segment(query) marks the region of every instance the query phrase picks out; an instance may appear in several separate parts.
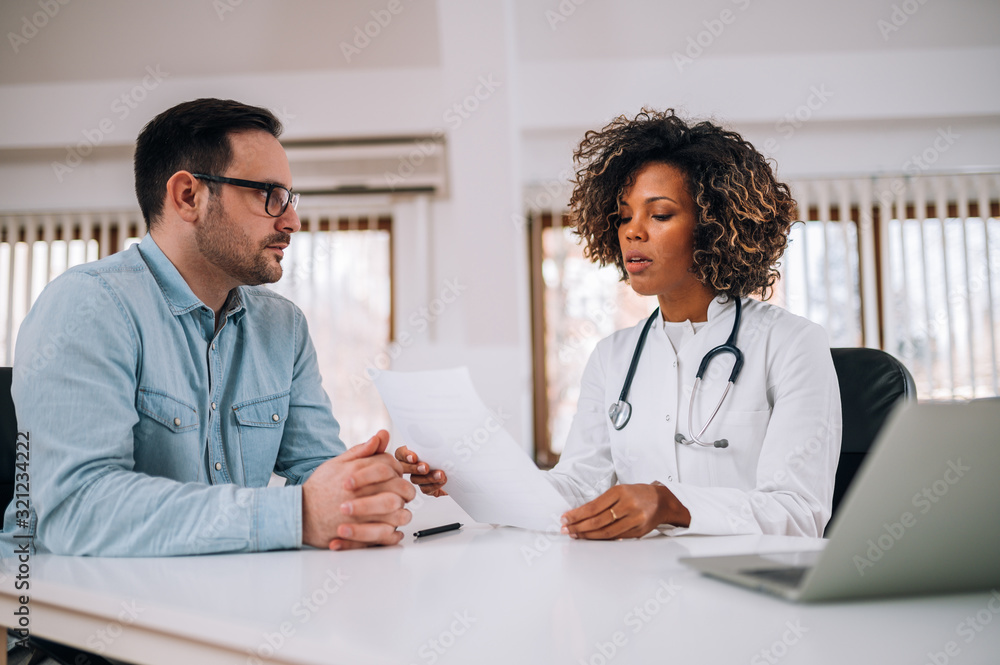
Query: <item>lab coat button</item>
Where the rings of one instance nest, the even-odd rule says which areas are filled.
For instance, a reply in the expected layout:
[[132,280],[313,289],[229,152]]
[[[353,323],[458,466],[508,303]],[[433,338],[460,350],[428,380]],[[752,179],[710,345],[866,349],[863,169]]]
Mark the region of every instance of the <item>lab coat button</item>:
[[666,421],[668,421],[668,423],[671,419],[671,417],[668,413],[666,416]]

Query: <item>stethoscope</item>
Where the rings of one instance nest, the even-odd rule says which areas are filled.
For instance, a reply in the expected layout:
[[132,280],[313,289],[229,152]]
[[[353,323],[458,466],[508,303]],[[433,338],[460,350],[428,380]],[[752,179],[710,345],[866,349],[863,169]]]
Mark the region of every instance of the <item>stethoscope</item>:
[[[693,405],[702,378],[712,358],[721,353],[732,353],[735,359],[734,366],[722,396],[708,420],[698,433],[690,439],[686,439],[683,434],[677,433],[675,437],[676,442],[686,445],[696,444],[701,446],[723,448],[728,447],[728,439],[722,439],[707,443],[701,439],[719,411],[741,370],[743,363],[743,354],[735,344],[741,320],[741,299],[735,298],[736,312],[732,330],[725,344],[713,348],[702,359],[693,385],[689,405],[688,422],[693,428]],[[631,360],[630,366],[618,401],[611,405],[608,412],[612,424],[616,430],[622,430],[630,420],[631,412],[631,404],[626,400],[649,329],[661,312],[658,307],[647,320],[642,330]]]

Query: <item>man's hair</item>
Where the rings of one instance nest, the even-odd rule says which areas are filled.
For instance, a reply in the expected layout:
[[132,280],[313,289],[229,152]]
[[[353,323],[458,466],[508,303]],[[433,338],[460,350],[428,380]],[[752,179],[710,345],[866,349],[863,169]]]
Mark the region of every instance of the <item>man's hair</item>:
[[[148,230],[156,224],[163,210],[167,181],[177,172],[182,170],[213,175],[223,175],[230,165],[233,158],[230,134],[246,131],[266,131],[277,139],[283,130],[279,120],[267,109],[247,105],[231,100],[204,98],[178,104],[156,116],[143,128],[137,139],[134,160],[135,188],[138,201]],[[217,194],[219,185],[210,181],[208,185],[213,194]]]
[[688,191],[695,205],[694,260],[691,272],[717,293],[736,298],[758,293],[767,298],[779,274],[775,267],[787,244],[787,236],[795,215],[795,203],[786,184],[777,181],[765,158],[739,135],[709,122],[690,124],[676,116],[672,108],[662,113],[645,108],[633,119],[621,115],[599,131],[588,131],[573,156],[577,167],[570,207],[576,233],[585,241],[584,255],[602,265],[615,264],[623,281],[628,278],[618,240],[618,203],[633,183],[639,169],[650,163],[665,163],[678,169],[684,175]]

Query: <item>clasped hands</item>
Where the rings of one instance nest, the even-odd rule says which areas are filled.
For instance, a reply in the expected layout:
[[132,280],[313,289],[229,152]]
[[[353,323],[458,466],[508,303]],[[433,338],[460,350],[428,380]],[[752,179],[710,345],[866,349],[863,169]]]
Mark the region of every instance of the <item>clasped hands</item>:
[[385,430],[381,430],[371,439],[320,465],[304,484],[302,490],[302,540],[304,544],[335,550],[345,550],[378,545],[395,545],[404,535],[396,529],[410,522],[412,515],[404,506],[417,494],[412,485],[402,478],[403,469],[400,463],[386,452],[390,436]]
[[[650,484],[615,485],[595,499],[563,514],[562,519],[562,532],[574,538],[606,540],[610,539],[639,538],[661,525],[666,524],[686,527],[690,525],[690,513],[669,489],[658,482]],[[403,473],[410,474],[410,479],[425,495],[440,496],[447,494],[443,488],[448,480],[444,470],[433,470],[413,452],[401,446],[395,452],[395,459],[401,464]]]

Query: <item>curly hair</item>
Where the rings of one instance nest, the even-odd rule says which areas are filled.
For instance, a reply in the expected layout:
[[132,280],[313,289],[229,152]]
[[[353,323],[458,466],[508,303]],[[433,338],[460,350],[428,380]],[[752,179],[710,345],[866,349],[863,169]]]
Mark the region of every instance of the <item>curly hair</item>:
[[703,284],[730,298],[758,294],[767,300],[779,275],[776,265],[787,245],[787,235],[794,220],[795,203],[786,184],[777,181],[765,157],[738,134],[706,121],[691,125],[675,115],[673,108],[661,113],[645,108],[633,119],[621,115],[599,131],[588,131],[574,153],[576,174],[569,212],[576,233],[585,241],[584,256],[602,265],[616,264],[623,282],[628,278],[618,240],[618,203],[634,182],[637,172],[648,163],[665,163],[678,169],[685,177],[689,193],[695,203],[696,221],[692,271]]

